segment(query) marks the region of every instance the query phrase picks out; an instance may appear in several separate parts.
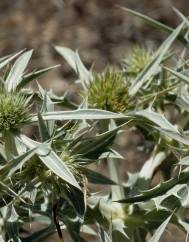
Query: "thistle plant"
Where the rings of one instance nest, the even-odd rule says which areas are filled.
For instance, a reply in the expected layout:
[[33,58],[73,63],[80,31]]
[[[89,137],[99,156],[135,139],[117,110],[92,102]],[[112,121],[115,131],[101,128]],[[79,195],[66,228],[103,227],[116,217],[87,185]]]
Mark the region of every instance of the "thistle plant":
[[[130,82],[126,81],[125,70],[106,69],[102,74],[96,74],[85,67],[80,58],[78,53],[64,47],[56,47],[57,51],[65,58],[77,74],[82,88],[81,95],[84,100],[80,103],[70,103],[66,96],[58,96],[39,85],[37,90],[33,90],[27,85],[54,67],[29,73],[24,72],[31,57],[32,51],[22,52],[0,59],[0,68],[8,70],[1,78],[0,101],[0,219],[0,241],[36,242],[44,240],[49,234],[58,233],[59,241],[64,242],[64,233],[66,229],[74,242],[87,242],[85,235],[95,236],[95,240],[107,242],[143,241],[158,242],[167,225],[172,223],[188,235],[188,220],[186,215],[189,204],[188,200],[189,164],[188,152],[189,102],[188,78],[186,71],[187,56],[177,54],[177,62],[174,55],[167,55],[174,41],[179,40],[187,51],[189,44],[186,33],[188,32],[188,20],[176,9],[176,14],[183,20],[179,26],[174,29],[131,10],[124,10],[137,16],[170,34],[153,56],[138,49],[128,63],[127,70],[138,75]],[[113,145],[119,133],[124,131],[124,127],[137,130],[143,134],[144,140],[142,148],[149,157],[137,173],[129,173],[127,181],[119,175],[118,159],[123,162],[123,157],[115,150]],[[90,168],[91,164],[98,164],[106,161],[109,177]],[[25,224],[45,223],[46,227],[32,234],[26,229]],[[164,116],[167,106],[177,111],[174,125]],[[109,186],[110,190],[94,194],[89,183]],[[28,135],[23,128],[26,125],[35,130],[35,134]],[[147,142],[151,144],[151,149],[146,147]],[[154,176],[157,184],[152,183]],[[142,58],[138,60],[138,53]]]

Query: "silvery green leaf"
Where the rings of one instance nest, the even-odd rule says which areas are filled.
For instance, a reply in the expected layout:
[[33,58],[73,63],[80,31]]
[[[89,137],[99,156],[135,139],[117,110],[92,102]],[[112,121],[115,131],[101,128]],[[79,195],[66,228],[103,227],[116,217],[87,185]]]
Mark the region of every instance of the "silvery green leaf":
[[[188,85],[180,85],[180,86],[177,93],[177,97],[175,103],[177,105],[182,109],[180,110],[184,110],[188,112],[189,112],[189,98]],[[186,114],[184,117],[183,116],[179,123],[183,123],[183,119],[184,120],[187,120],[185,121],[184,122],[185,123],[189,122],[187,121],[189,117],[188,118]]]
[[[150,17],[128,8],[122,7],[120,8],[129,13],[130,13],[135,16],[138,17],[143,20],[147,23],[153,27],[154,27],[158,29],[160,29],[160,30],[170,34],[174,31],[174,28],[173,28],[158,21]],[[189,47],[188,43],[182,34],[179,34],[177,38],[178,40],[188,48]]]
[[21,51],[13,55],[11,55],[7,57],[2,59],[0,63],[0,69],[7,65],[8,63],[20,55],[24,50]]
[[166,156],[165,152],[159,152],[156,154],[152,154],[152,155],[144,164],[139,174],[140,179],[141,178],[145,178],[143,179],[147,180],[151,179],[153,175],[155,170],[161,165],[164,160],[165,160]]
[[[95,109],[85,109],[87,110],[81,109],[77,109],[79,110],[69,111],[58,111],[43,113],[42,116],[44,120],[78,120],[89,119],[93,120],[110,119],[127,119],[128,117],[122,114],[115,113],[107,111]],[[37,121],[37,116],[33,116],[32,119],[33,123]]]
[[49,154],[51,150],[50,144],[48,143],[40,143],[33,140],[23,134],[21,134],[15,138],[21,141],[19,142],[22,142],[27,148],[32,149],[37,149],[36,152],[39,156],[45,156]]
[[168,130],[161,128],[161,129],[157,127],[156,129],[160,131],[163,135],[167,136],[183,144],[188,145],[189,145],[189,137],[187,132],[184,132],[180,133]]
[[52,149],[49,144],[36,142],[24,135],[20,135],[19,137],[24,144],[30,149],[37,148],[36,151],[41,161],[51,170],[58,176],[68,183],[74,186],[79,189],[81,189],[73,174],[71,172],[66,165],[64,161],[61,160],[58,156]]
[[183,15],[177,8],[173,7],[174,12],[180,17],[181,21],[184,21],[188,26],[189,28],[189,23],[188,18]]
[[8,92],[13,91],[14,91],[18,85],[21,81],[24,73],[24,71],[27,66],[32,54],[33,50],[31,50],[22,54],[17,60],[14,64],[9,73],[5,82],[5,86]]
[[131,87],[129,88],[129,92],[131,96],[135,95],[139,90],[145,83],[147,81],[155,74],[162,60],[167,52],[174,41],[178,36],[183,28],[185,24],[185,22],[182,22],[170,35],[163,43],[159,48],[158,50],[152,59],[152,60],[144,69],[132,83]]
[[0,145],[0,156],[2,156],[5,161],[6,159],[5,147],[1,144]]
[[[179,200],[179,201],[182,205],[184,208],[188,203],[188,186],[185,184],[178,184],[180,185],[176,185],[165,193],[160,196],[153,198],[153,200],[155,204],[157,209],[161,208],[159,207],[165,207],[163,208],[169,207],[167,208],[172,207],[170,208],[175,209],[177,205],[177,203],[173,201],[173,196]],[[165,204],[161,203],[168,198],[172,198],[170,200],[170,204]],[[169,201],[167,202],[169,203]]]
[[89,182],[96,184],[109,185],[116,185],[118,184],[114,181],[103,175],[98,172],[88,169],[84,167],[80,168],[82,171],[86,176]]
[[46,125],[45,121],[44,121],[42,116],[41,113],[38,113],[38,118],[39,130],[41,138],[41,141],[44,142],[50,139],[49,131]]
[[56,68],[60,66],[61,65],[54,65],[56,66],[52,66],[41,70],[35,71],[31,73],[24,75],[23,78],[22,78],[17,86],[17,89],[21,89],[22,88],[26,85],[33,80],[35,80],[39,77],[47,72]]
[[112,242],[112,240],[110,236],[109,236],[107,232],[100,227],[99,230],[100,242]]
[[184,165],[188,166],[189,164],[189,156],[186,156],[180,160],[178,164],[179,165]]
[[124,7],[122,7],[120,8],[127,12],[133,14],[133,15],[138,17],[142,19],[154,27],[158,28],[159,29],[168,33],[171,33],[175,30],[169,26],[166,25],[156,20],[149,17],[144,14],[142,14],[138,12],[131,9]]
[[159,196],[166,194],[169,190],[173,188],[177,185],[181,184],[185,184],[189,182],[189,170],[187,169],[183,170],[185,171],[180,172],[180,174],[166,181],[161,183],[154,187],[148,190],[144,191],[142,191],[139,195],[128,197],[124,199],[118,201],[118,202],[123,203],[128,203],[141,202],[146,201]]
[[47,92],[49,97],[52,101],[58,105],[71,109],[75,109],[79,107],[74,103],[69,100],[68,99],[66,96],[67,94],[66,93],[62,96],[58,96],[55,94],[54,94],[52,90],[50,90]]
[[10,206],[7,206],[5,218],[5,229],[9,239],[11,242],[11,240],[15,242],[21,242],[20,238],[19,237],[19,226],[18,222],[19,216],[16,211],[14,206],[12,205],[8,205]]
[[27,161],[34,155],[37,148],[32,148],[34,149],[29,150],[25,153],[16,157],[11,160],[5,165],[0,169],[0,175],[1,179],[3,177],[9,177],[16,171],[20,169],[21,169],[21,168],[26,161]]
[[60,159],[55,152],[51,150],[51,151],[48,155],[44,156],[39,156],[39,157],[47,167],[51,170],[58,176],[68,183],[79,189],[81,189],[79,185],[74,176],[65,164],[65,162]]
[[124,157],[115,150],[110,148],[110,151],[102,153],[99,158],[100,159],[110,158],[117,159],[124,159]]
[[87,85],[92,78],[92,75],[90,71],[88,71],[82,62],[79,56],[78,52],[75,52],[68,48],[64,47],[56,46],[55,48],[57,52],[65,58],[68,63],[74,70],[79,76],[79,77],[84,88],[86,88]]
[[82,225],[81,228],[80,232],[81,231],[83,233],[94,236],[98,236],[97,235],[96,231],[87,225]]
[[105,132],[94,137],[85,138],[83,141],[81,138],[80,142],[76,142],[78,143],[72,148],[72,154],[79,154],[83,156],[84,157],[92,158],[93,159],[97,159],[102,152],[102,151],[106,150],[110,147],[114,140],[117,134],[117,132],[120,128],[121,127],[116,127],[115,129]]
[[137,116],[141,116],[148,119],[149,120],[154,123],[161,128],[166,130],[174,132],[178,134],[179,134],[178,129],[167,120],[163,114],[160,114],[155,112],[148,108],[148,109],[143,110],[139,111],[138,111],[134,114]]
[[172,216],[172,215],[168,217],[158,228],[155,232],[151,239],[150,238],[149,242],[158,242],[168,224],[169,223]]
[[189,77],[179,72],[173,70],[167,67],[163,67],[164,69],[168,71],[172,74],[178,78],[182,81],[186,83],[187,84],[189,84]]
[[[38,84],[39,91],[42,96],[43,100],[42,108],[41,109],[41,113],[48,112],[53,112],[54,110],[54,103],[51,99],[49,93],[50,92],[47,92],[42,88],[40,84]],[[55,122],[54,120],[49,120],[46,125],[47,129],[48,132],[51,137],[53,135]],[[41,118],[43,119],[42,115]]]

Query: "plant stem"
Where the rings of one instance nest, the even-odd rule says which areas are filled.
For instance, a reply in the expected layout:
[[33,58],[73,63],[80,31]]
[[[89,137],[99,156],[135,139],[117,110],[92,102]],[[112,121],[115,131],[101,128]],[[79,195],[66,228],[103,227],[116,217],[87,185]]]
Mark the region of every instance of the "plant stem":
[[56,227],[60,242],[64,242],[63,236],[59,222],[57,218],[56,212],[57,208],[57,202],[53,207],[53,214],[54,222]]

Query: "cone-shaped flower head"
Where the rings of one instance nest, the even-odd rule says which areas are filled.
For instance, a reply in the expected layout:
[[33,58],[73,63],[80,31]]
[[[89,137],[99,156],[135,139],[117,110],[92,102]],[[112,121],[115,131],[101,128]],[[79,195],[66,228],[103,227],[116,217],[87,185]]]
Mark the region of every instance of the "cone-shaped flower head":
[[152,50],[149,50],[143,47],[138,46],[134,46],[129,56],[123,61],[126,68],[127,73],[135,75],[139,74],[145,67],[145,66],[149,64],[149,63],[152,59],[153,54]]
[[77,178],[79,174],[79,164],[75,161],[75,157],[70,155],[69,150],[68,152],[65,148],[65,150],[63,150],[60,156],[60,157],[62,160],[70,170]]
[[30,112],[30,107],[28,104],[28,100],[21,94],[13,92],[7,92],[2,89],[0,89],[0,131],[8,131],[17,129],[21,127],[29,121],[30,117],[29,110]]
[[128,89],[125,83],[123,74],[121,73],[113,70],[107,69],[104,73],[95,75],[93,80],[90,83],[88,87],[87,93],[89,106],[95,108],[116,112],[120,113],[126,111],[128,104]]

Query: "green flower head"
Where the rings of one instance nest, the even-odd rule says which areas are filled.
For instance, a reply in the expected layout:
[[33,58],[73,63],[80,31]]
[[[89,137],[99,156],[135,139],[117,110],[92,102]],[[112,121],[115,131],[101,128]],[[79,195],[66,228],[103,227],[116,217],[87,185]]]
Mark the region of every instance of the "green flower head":
[[76,161],[75,163],[75,157],[70,155],[69,150],[68,152],[65,148],[65,150],[63,150],[60,156],[60,157],[62,160],[70,170],[77,178],[79,174],[79,165]]
[[106,69],[107,70],[103,73],[94,75],[94,78],[90,83],[88,87],[87,93],[89,106],[95,108],[121,113],[126,111],[127,110],[128,102],[128,89],[125,83],[123,74],[117,71]]
[[0,131],[6,131],[15,130],[21,127],[29,121],[30,117],[29,110],[30,112],[30,107],[28,104],[28,100],[21,94],[13,92],[7,92],[3,90],[0,90]]
[[132,50],[129,55],[123,62],[126,69],[127,73],[134,75],[136,75],[140,73],[145,67],[145,66],[149,64],[149,63],[152,59],[153,54],[152,50],[147,49],[143,47],[138,46],[134,46]]

